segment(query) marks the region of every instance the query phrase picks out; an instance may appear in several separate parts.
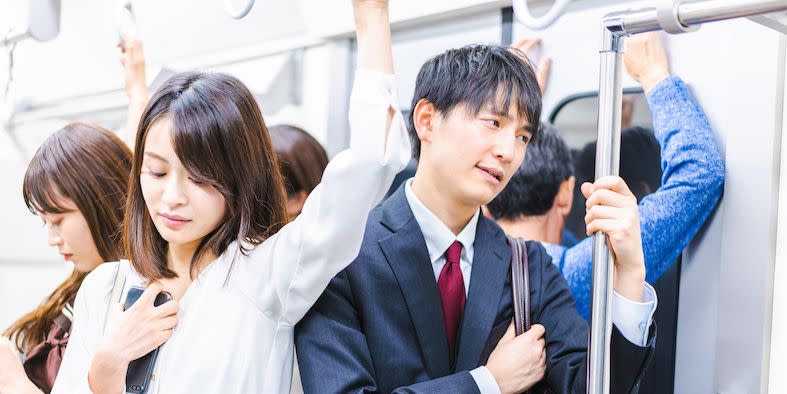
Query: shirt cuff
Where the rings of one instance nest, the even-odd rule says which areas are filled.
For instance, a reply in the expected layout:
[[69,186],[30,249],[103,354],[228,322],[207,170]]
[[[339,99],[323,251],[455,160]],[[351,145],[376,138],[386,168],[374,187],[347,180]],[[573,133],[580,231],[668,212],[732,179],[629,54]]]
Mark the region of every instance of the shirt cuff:
[[635,302],[628,299],[613,291],[612,310],[612,319],[613,323],[628,341],[641,347],[646,345],[653,315],[657,306],[657,297],[655,291],[651,285],[645,282],[643,292],[643,302]]
[[[368,157],[376,160],[382,165],[386,165],[392,162],[398,165],[403,162],[397,171],[403,168],[409,162],[411,154],[410,141],[405,120],[398,108],[398,102],[396,94],[395,79],[393,75],[366,69],[360,69],[356,71],[350,100],[349,113],[350,137],[350,147],[358,157]],[[388,121],[392,109],[393,117]],[[389,122],[389,130],[384,129]]]
[[481,394],[501,394],[499,387],[494,377],[490,371],[485,366],[481,366],[472,370],[469,372],[473,378]]

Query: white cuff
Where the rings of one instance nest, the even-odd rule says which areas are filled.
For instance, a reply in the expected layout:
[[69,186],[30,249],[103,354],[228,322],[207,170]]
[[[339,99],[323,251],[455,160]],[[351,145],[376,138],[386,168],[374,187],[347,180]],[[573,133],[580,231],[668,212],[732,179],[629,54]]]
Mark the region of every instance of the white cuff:
[[[396,163],[403,162],[401,169],[409,162],[411,155],[410,139],[408,135],[406,122],[398,108],[394,76],[373,70],[361,69],[356,71],[350,100],[349,113],[350,137],[350,148],[354,150],[354,155],[373,158],[383,166],[392,160]],[[388,130],[384,130],[391,110],[394,111]]]
[[472,370],[469,372],[473,378],[481,394],[501,394],[499,387],[494,377],[490,371],[485,366],[481,366]]
[[613,291],[612,310],[612,319],[613,323],[627,340],[641,347],[646,345],[650,327],[652,323],[653,314],[657,306],[657,299],[656,292],[650,284],[644,282],[643,297],[643,302],[635,302],[628,299]]

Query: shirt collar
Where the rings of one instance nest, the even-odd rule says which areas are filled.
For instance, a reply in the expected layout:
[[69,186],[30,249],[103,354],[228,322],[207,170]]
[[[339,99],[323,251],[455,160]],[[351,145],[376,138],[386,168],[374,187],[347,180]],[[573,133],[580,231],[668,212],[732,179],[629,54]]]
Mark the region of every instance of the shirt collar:
[[412,177],[405,182],[405,194],[411,209],[424,237],[431,263],[434,263],[440,259],[451,244],[455,241],[459,241],[462,245],[462,258],[472,264],[473,246],[480,213],[480,209],[476,210],[474,215],[469,222],[457,236],[431,211],[422,202],[415,194],[411,186],[413,179]]

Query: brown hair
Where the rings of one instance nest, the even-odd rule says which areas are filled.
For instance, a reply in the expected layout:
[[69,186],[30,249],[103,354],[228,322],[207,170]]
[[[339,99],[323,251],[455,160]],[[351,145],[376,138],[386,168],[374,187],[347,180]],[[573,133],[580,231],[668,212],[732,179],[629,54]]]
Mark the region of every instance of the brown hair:
[[194,180],[213,186],[225,197],[226,213],[222,224],[203,238],[192,258],[190,275],[194,275],[196,264],[208,251],[220,256],[234,240],[243,254],[249,251],[247,244],[257,245],[279,230],[286,222],[285,198],[280,174],[267,129],[260,110],[251,92],[235,77],[218,73],[184,72],[174,76],[162,84],[154,94],[142,115],[138,130],[124,224],[124,242],[135,269],[143,277],[149,280],[177,277],[167,266],[167,243],[157,231],[146,206],[141,189],[140,175],[145,143],[149,130],[157,122],[167,118],[171,124],[170,135],[175,152]]
[[[98,126],[85,123],[72,123],[59,130],[45,140],[32,159],[25,174],[23,185],[23,194],[26,205],[34,213],[64,213],[68,211],[60,204],[63,198],[71,199],[85,218],[93,240],[101,257],[106,261],[118,260],[123,257],[122,248],[121,226],[127,185],[131,167],[131,153],[125,143],[112,133]],[[56,288],[42,304],[22,317],[3,333],[13,339],[17,348],[27,353],[36,345],[44,341],[55,319],[67,303],[72,303],[86,273],[74,271],[69,278]]]
[[277,156],[280,170],[284,180],[286,192],[289,197],[300,191],[304,191],[308,194],[318,185],[321,180],[324,171],[328,163],[328,156],[321,144],[312,136],[302,129],[291,125],[279,125],[270,127],[271,140]]

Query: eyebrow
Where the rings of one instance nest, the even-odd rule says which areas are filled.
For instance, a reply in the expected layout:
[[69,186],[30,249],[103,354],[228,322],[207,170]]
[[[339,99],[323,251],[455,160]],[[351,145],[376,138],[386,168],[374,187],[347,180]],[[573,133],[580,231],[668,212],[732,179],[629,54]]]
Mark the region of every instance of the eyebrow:
[[143,155],[148,156],[161,161],[168,163],[168,161],[163,157],[153,152],[145,151]]
[[502,117],[509,121],[512,119],[508,112],[504,110],[501,108],[497,108],[493,106],[489,105],[486,106],[482,108],[482,110],[483,111],[490,113],[494,115]]
[[[488,105],[484,107],[483,106],[482,110],[497,116],[500,116],[508,121],[512,121],[513,119],[508,112],[503,110],[499,108],[495,108]],[[531,133],[531,134],[535,132],[534,127],[528,121],[524,126],[520,127],[524,130]]]

